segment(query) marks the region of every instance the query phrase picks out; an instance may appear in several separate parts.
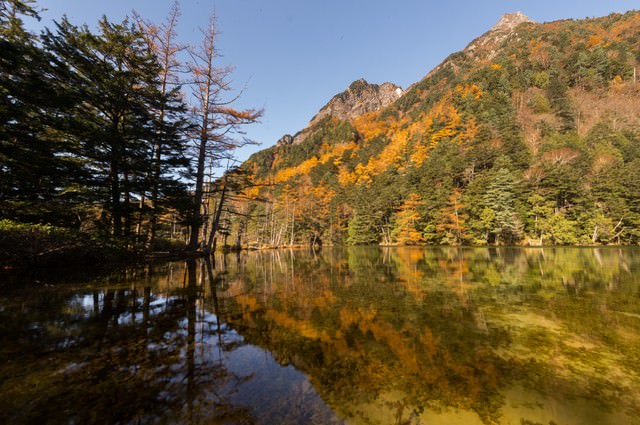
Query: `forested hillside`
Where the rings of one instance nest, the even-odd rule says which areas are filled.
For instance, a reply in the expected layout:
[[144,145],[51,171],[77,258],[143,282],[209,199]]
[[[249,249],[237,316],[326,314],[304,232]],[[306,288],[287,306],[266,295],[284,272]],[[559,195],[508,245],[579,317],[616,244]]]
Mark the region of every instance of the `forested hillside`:
[[267,246],[314,243],[335,244],[640,244],[640,84],[636,75],[640,59],[640,12],[630,12],[595,19],[567,20],[536,25],[521,14],[506,15],[493,29],[457,52],[387,106],[349,119],[327,114],[294,137],[253,155],[242,167],[254,183],[243,192],[254,200],[234,203],[234,212],[242,214],[227,216],[228,233],[238,232],[242,245]]

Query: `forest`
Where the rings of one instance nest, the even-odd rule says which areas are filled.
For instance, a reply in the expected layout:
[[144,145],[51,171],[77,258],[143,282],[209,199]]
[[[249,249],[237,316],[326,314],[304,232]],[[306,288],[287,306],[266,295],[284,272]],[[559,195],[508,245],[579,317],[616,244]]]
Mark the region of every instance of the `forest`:
[[423,79],[410,87],[391,106],[350,119],[328,116],[297,134],[294,143],[280,144],[253,155],[243,166],[256,186],[251,190],[260,202],[242,202],[234,206],[249,218],[235,224],[247,244],[259,247],[302,244],[463,245],[612,245],[640,243],[640,92],[637,73],[640,56],[640,13],[634,11],[597,18],[559,21],[542,24],[523,22],[508,34],[489,31],[462,51],[451,55]]
[[180,43],[176,29],[181,12],[176,2],[163,23],[156,24],[134,14],[118,24],[103,16],[92,31],[88,25],[76,26],[65,17],[39,34],[26,31],[25,19],[39,19],[37,3],[31,0],[3,0],[0,4],[0,209],[0,259],[34,262],[95,252],[95,257],[172,249],[195,251],[210,250],[216,230],[215,208],[202,212],[218,188],[213,182],[215,170],[226,165],[230,171],[235,167],[233,150],[250,142],[239,134],[239,127],[258,121],[262,111],[234,109],[229,79],[230,69],[221,65],[216,45],[216,23],[214,17],[203,31],[201,46],[187,46]]
[[252,142],[243,137],[241,127],[258,122],[263,111],[234,109],[229,77],[232,71],[218,60],[215,18],[203,32],[200,46],[184,46],[175,31],[180,14],[177,2],[163,23],[152,23],[135,14],[116,24],[104,16],[93,29],[63,19],[36,35],[25,28],[24,19],[40,19],[34,0],[2,0],[0,14],[0,264],[52,262],[59,258],[95,259],[149,252],[209,253],[219,247],[258,248],[310,245],[619,245],[640,243],[640,92],[637,73],[640,56],[640,12],[580,20],[567,20],[541,24],[525,22],[506,34],[486,33],[460,52],[454,53],[389,106],[347,120],[328,115],[299,132],[292,143],[278,144],[258,152],[238,166],[233,151]]

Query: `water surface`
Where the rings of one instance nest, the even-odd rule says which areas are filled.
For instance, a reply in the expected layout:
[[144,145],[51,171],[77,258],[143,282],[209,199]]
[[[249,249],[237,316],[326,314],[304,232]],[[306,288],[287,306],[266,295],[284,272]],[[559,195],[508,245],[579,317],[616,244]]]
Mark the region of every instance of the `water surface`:
[[0,290],[0,423],[204,423],[237,424],[581,424],[637,424],[640,406],[640,249],[634,248],[397,248],[374,248],[309,251],[269,251],[217,257],[211,262],[176,262],[123,271],[104,278],[73,278],[53,283],[53,275],[6,279]]

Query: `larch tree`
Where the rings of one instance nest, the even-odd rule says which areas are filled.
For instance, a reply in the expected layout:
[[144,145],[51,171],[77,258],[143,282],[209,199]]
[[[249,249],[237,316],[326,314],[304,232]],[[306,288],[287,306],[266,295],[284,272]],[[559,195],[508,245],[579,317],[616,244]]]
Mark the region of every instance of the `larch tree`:
[[421,197],[415,193],[411,193],[405,200],[398,211],[395,216],[395,225],[392,233],[392,237],[399,245],[413,245],[422,243],[424,240],[420,226],[422,222],[422,218],[419,212],[422,202]]
[[205,191],[205,180],[208,163],[215,166],[225,159],[231,159],[232,151],[251,142],[243,137],[239,127],[243,125],[254,123],[261,117],[262,111],[253,109],[237,110],[230,106],[237,100],[237,96],[229,98],[227,96],[231,89],[229,78],[232,68],[218,66],[215,61],[219,56],[216,46],[216,17],[212,15],[208,28],[203,31],[203,40],[199,47],[191,51],[190,71],[193,78],[193,97],[195,101],[194,113],[195,171],[195,183],[192,207],[191,228],[188,251],[197,251],[201,243],[200,236],[203,220],[202,208]]
[[465,223],[466,219],[465,206],[461,201],[462,195],[462,191],[458,188],[454,188],[448,198],[447,203],[441,213],[442,214],[440,222],[436,226],[437,231],[442,234],[442,243],[445,243],[453,245],[461,245],[463,241],[466,228]]

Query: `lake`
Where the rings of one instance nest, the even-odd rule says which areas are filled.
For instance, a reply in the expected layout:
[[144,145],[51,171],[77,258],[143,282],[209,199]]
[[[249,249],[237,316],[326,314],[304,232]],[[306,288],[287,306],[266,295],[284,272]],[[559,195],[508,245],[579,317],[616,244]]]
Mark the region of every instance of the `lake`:
[[366,247],[307,251],[261,251],[217,256],[210,261],[167,262],[95,276],[54,272],[0,278],[0,423],[37,423],[85,424],[89,423],[332,424],[458,424],[570,425],[637,424],[640,417],[640,248],[390,248]]

